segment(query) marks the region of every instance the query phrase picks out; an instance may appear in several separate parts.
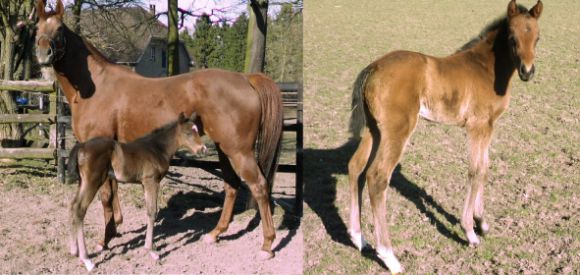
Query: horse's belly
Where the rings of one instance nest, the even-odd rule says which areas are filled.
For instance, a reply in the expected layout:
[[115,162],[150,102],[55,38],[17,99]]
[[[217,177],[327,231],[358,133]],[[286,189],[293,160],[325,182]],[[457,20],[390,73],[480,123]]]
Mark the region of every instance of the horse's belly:
[[419,116],[429,121],[446,124],[457,125],[461,126],[465,124],[465,111],[463,106],[458,109],[450,109],[437,106],[433,107],[428,106],[425,101],[421,101],[420,105]]

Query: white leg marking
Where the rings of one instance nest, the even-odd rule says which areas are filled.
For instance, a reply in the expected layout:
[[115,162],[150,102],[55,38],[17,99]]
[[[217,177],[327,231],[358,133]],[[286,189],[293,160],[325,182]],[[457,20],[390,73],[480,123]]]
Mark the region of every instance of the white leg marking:
[[355,232],[349,231],[350,236],[351,240],[360,252],[361,251],[368,245],[368,244],[362,235],[362,233],[360,232]]
[[475,230],[471,230],[467,232],[466,233],[469,243],[470,246],[475,246],[479,245],[480,242],[479,239],[474,231]]
[[81,260],[86,268],[89,272],[94,269],[94,265],[91,261],[90,259],[81,259]]
[[404,272],[403,271],[403,269],[400,263],[394,254],[393,250],[385,248],[385,247],[380,246],[377,250],[378,256],[385,264],[392,274],[396,274]]

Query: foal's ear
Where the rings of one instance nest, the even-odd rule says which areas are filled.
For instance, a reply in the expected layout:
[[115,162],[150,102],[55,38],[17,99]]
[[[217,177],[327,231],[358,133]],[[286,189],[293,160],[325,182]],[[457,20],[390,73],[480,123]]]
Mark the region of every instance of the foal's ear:
[[511,18],[519,14],[519,10],[518,8],[515,0],[511,0],[509,4],[508,3],[508,8],[507,12],[508,18]]
[[538,20],[543,10],[543,5],[541,1],[539,0],[538,0],[537,4],[530,10],[530,15],[535,18]]
[[61,20],[63,19],[64,11],[64,6],[61,0],[58,0],[55,12],[56,16]]
[[179,123],[183,123],[187,122],[187,118],[186,118],[184,113],[182,111],[179,115],[178,120]]
[[37,0],[36,7],[36,11],[39,19],[43,20],[47,20],[46,19],[45,5],[44,0]]

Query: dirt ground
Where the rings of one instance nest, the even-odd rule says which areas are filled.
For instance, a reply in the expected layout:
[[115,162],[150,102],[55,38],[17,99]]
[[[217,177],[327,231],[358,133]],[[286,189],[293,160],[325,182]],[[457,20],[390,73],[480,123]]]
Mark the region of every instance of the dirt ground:
[[[97,200],[92,203],[85,219],[85,234],[90,257],[96,265],[95,273],[230,273],[243,274],[256,273],[295,274],[302,273],[303,234],[299,227],[299,220],[291,215],[286,215],[282,207],[276,207],[274,218],[277,236],[273,246],[276,257],[265,261],[257,259],[262,240],[262,229],[254,210],[243,211],[242,199],[237,200],[235,215],[228,231],[221,236],[217,244],[209,245],[200,239],[216,225],[223,201],[222,184],[219,178],[200,169],[192,168],[172,168],[162,183],[158,215],[155,227],[154,242],[161,257],[156,263],[146,254],[143,248],[146,224],[146,214],[140,185],[121,185],[120,192],[124,222],[119,228],[120,236],[111,241],[109,250],[95,254],[95,246],[103,231],[102,207]],[[68,206],[77,186],[58,184],[55,179],[54,169],[49,166],[17,162],[1,164],[0,195],[0,234],[2,241],[0,248],[0,273],[60,273],[71,274],[86,272],[79,259],[68,254]],[[278,174],[274,191],[275,197],[282,197],[293,194],[294,174]]]

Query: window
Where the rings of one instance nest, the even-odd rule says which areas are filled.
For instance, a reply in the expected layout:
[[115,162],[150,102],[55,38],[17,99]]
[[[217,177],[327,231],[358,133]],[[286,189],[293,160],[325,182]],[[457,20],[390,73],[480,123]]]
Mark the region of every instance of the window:
[[167,60],[166,51],[164,50],[162,50],[161,55],[161,64],[162,68],[166,68],[167,66]]
[[153,46],[152,45],[150,52],[150,61],[151,61],[155,62],[156,60],[155,56],[156,54],[156,48]]

